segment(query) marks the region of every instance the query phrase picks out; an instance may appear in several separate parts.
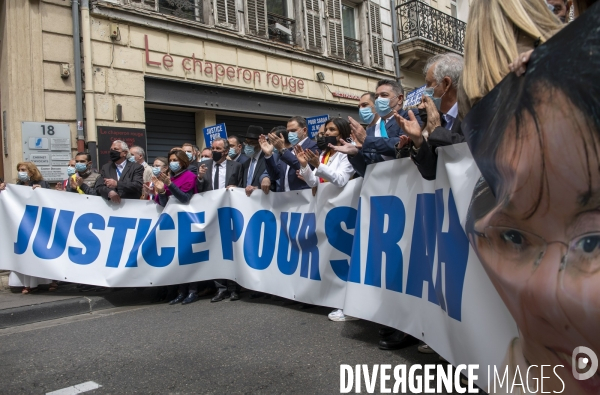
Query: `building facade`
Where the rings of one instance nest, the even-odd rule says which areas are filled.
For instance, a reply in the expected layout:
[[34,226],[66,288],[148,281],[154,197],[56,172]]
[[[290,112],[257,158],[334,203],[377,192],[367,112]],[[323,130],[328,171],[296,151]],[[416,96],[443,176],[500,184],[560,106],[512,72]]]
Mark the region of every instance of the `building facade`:
[[[391,1],[383,0],[97,0],[88,1],[81,0],[80,36],[74,44],[72,0],[2,0],[1,7],[0,101],[2,125],[0,173],[8,180],[15,179],[15,165],[23,159],[28,147],[23,137],[23,122],[67,124],[70,131],[72,152],[85,147],[94,150],[100,128],[128,128],[145,130],[148,161],[185,141],[204,146],[203,128],[225,122],[229,134],[242,135],[250,124],[263,126],[267,130],[294,115],[311,116],[357,116],[358,97],[364,92],[374,90],[377,80],[400,78],[407,91],[424,84],[421,67],[430,55],[448,51],[461,52],[468,0]],[[81,64],[84,123],[78,122],[76,86],[76,63]],[[62,160],[39,163],[45,169],[67,166]],[[400,69],[396,69],[393,42],[397,39]],[[82,57],[75,59],[76,45],[80,45]]]

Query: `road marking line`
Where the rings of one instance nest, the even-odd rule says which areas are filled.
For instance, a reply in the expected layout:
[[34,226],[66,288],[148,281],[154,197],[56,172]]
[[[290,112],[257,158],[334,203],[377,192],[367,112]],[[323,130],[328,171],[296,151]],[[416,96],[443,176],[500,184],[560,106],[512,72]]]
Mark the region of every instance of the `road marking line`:
[[51,392],[50,392],[45,395],[74,395],[93,390],[101,387],[102,386],[92,381],[87,382],[83,383]]

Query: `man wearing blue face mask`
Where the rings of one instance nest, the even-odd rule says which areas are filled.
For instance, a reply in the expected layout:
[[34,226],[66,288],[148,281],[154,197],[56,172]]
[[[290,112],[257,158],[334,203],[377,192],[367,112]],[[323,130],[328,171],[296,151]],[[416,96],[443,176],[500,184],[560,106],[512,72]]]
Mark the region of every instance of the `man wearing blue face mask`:
[[[274,185],[277,180],[279,184],[276,190],[281,192],[305,189],[311,188],[303,180],[299,178],[297,173],[301,167],[293,148],[294,146],[299,145],[305,150],[310,150],[319,156],[320,152],[316,142],[310,139],[308,135],[308,130],[305,118],[298,116],[294,116],[288,120],[285,134],[282,133],[278,134],[273,131],[269,134],[269,141],[275,149],[279,151],[280,156],[278,161],[270,154],[266,156],[267,162],[267,170],[269,178]],[[263,191],[268,191],[264,187]]]
[[96,195],[95,185],[96,181],[100,174],[92,169],[92,161],[90,153],[78,152],[75,157],[75,174],[69,178],[68,182],[65,188],[66,192],[71,192],[90,195]]
[[373,92],[367,92],[362,95],[360,99],[359,106],[359,118],[362,124],[366,125],[368,127],[374,127],[378,120],[379,120],[379,116],[375,110],[375,106],[376,94]]
[[422,102],[419,106],[419,113],[425,125],[420,127],[416,122],[399,118],[398,121],[411,139],[409,145],[410,155],[423,177],[428,180],[432,180],[436,178],[437,158],[436,148],[460,143],[465,141],[458,117],[458,105],[457,100],[458,82],[463,69],[463,59],[459,54],[447,53],[431,57],[424,69],[426,84],[426,89]]
[[395,159],[396,151],[395,147],[399,140],[399,136],[405,134],[394,119],[394,113],[398,113],[402,117],[408,118],[408,113],[402,109],[404,98],[404,90],[400,83],[393,80],[382,80],[377,83],[376,98],[374,107],[379,119],[365,130],[357,121],[349,117],[353,140],[356,144],[356,148],[343,145],[336,150],[348,154],[349,161],[360,176],[364,176],[368,164],[377,163],[386,160]]
[[187,169],[189,171],[196,175],[198,175],[198,168],[196,159],[195,155],[195,151],[192,144],[190,143],[184,143],[181,147],[186,154],[188,158],[189,162]]
[[[262,127],[258,126],[250,125],[245,136],[244,149],[244,154],[250,158],[243,166],[243,183],[247,196],[250,196],[254,190],[261,188],[261,181],[265,178],[262,177],[266,170],[266,165],[265,156],[259,144],[259,138],[264,132]],[[275,182],[269,187],[273,192],[275,189]]]
[[246,163],[250,159],[243,153],[243,146],[237,136],[229,136],[228,139],[230,146],[229,150],[228,155],[230,159],[239,163],[242,165]]

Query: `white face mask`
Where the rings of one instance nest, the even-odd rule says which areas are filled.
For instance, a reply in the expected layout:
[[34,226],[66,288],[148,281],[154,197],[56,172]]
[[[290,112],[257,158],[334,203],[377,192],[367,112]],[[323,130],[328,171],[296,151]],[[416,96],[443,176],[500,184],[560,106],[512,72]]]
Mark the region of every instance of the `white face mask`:
[[19,180],[24,182],[29,180],[30,178],[28,172],[18,172],[18,176]]

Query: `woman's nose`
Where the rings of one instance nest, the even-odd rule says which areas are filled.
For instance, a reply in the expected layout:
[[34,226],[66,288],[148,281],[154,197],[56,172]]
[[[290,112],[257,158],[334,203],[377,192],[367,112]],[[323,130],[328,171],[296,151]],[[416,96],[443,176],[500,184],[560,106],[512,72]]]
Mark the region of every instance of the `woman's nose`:
[[552,316],[560,312],[557,296],[559,285],[559,272],[566,246],[560,243],[552,243],[547,246],[545,253],[537,262],[532,262],[532,271],[525,290],[524,302],[532,312],[539,314]]

